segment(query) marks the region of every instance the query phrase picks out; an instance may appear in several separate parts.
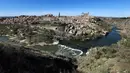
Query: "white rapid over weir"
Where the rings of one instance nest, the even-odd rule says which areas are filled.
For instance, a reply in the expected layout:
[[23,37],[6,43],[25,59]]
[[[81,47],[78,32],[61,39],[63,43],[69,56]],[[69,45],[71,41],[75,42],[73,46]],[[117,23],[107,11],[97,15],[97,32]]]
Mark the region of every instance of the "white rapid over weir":
[[56,52],[57,55],[61,55],[65,56],[74,57],[79,56],[83,54],[83,51],[82,51],[78,49],[72,48],[64,45],[58,44],[58,48],[60,49]]
[[74,57],[79,56],[83,54],[83,51],[82,51],[78,49],[72,48],[68,46],[59,44],[59,41],[55,40],[53,43],[53,45],[57,45],[59,49],[55,54],[58,55],[68,56],[71,57],[69,56]]

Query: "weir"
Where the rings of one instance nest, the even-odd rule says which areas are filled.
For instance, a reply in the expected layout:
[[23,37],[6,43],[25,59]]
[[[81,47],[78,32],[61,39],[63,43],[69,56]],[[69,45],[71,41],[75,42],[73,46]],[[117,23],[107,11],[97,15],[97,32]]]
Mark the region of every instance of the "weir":
[[59,44],[58,46],[59,50],[54,54],[58,55],[61,55],[71,57],[75,57],[79,56],[83,54],[83,51],[82,51],[78,49],[72,48],[68,46]]

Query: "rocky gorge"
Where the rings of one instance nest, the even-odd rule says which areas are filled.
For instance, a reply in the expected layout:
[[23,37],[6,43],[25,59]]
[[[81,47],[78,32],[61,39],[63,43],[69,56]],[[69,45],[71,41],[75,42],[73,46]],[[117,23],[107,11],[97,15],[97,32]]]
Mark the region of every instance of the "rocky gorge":
[[[62,45],[60,41],[67,41],[71,40],[84,41],[88,41],[103,37],[108,35],[112,28],[110,24],[100,18],[93,16],[91,16],[87,13],[77,16],[54,16],[51,14],[46,15],[42,16],[21,16],[5,18],[0,18],[0,24],[2,29],[0,29],[1,33],[0,34],[9,38],[8,41],[4,42],[0,45],[1,47],[1,53],[3,57],[1,62],[1,71],[4,72],[6,68],[7,69],[8,69],[7,73],[10,72],[14,73],[20,71],[20,72],[35,73],[41,73],[39,72],[48,73],[52,72],[55,73],[80,73],[76,71],[78,67],[79,71],[80,71],[82,66],[83,66],[82,63],[78,64],[76,59],[81,60],[79,59],[83,53],[80,49],[76,49],[68,46]],[[43,49],[47,49],[48,51],[49,47],[47,46],[53,46],[51,47],[53,50],[56,49],[55,46],[61,46],[61,49],[55,51],[57,52],[54,53],[50,52],[50,53],[45,52]],[[4,67],[4,65],[3,60],[8,59],[12,62],[14,58],[17,62],[13,64],[14,65],[13,67],[11,63],[6,62],[11,67]],[[19,64],[18,69],[14,70],[14,68]],[[25,67],[26,68],[22,69],[24,65]],[[71,57],[71,54],[75,56]],[[31,68],[28,67],[32,66],[31,67]],[[5,54],[2,53],[4,52]],[[22,63],[23,65],[20,64]],[[57,64],[60,63],[62,64]],[[11,69],[12,71],[9,70]]]

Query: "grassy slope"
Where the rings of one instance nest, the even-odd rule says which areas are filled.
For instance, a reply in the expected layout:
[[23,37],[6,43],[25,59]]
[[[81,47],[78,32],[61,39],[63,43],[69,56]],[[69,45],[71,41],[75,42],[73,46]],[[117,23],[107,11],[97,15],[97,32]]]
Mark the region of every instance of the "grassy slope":
[[[130,28],[124,29],[126,27],[130,27],[130,25],[125,25],[122,27],[118,27],[122,29],[121,32],[122,40],[121,40],[116,44],[114,44],[108,47],[108,46],[103,47],[99,47],[93,48],[89,50],[89,54],[86,56],[85,56],[78,58],[79,63],[79,67],[78,70],[82,73],[130,73],[130,36],[128,31],[126,35],[126,33],[122,33],[122,31],[127,30],[129,30]],[[120,26],[119,24],[117,27]]]
[[130,73],[130,47],[129,49],[130,45],[129,47],[130,43],[130,39],[122,39],[122,40],[118,42],[119,43],[113,45],[109,47],[101,47],[91,48],[93,49],[89,50],[89,54],[86,56],[81,57],[77,60],[79,60],[79,70],[83,72],[84,73],[119,73],[117,72],[122,73]]

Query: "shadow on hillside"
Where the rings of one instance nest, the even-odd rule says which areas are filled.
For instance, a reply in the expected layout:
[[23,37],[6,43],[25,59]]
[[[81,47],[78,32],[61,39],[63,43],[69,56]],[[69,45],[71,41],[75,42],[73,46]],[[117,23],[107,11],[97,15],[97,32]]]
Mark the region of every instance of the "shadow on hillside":
[[76,60],[72,60],[74,59],[59,56],[55,56],[49,55],[45,53],[41,52],[40,51],[27,48],[23,47],[13,46],[8,44],[4,45],[6,44],[0,44],[0,73],[74,73],[75,69],[76,71],[77,65],[75,64],[76,62]]

